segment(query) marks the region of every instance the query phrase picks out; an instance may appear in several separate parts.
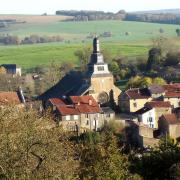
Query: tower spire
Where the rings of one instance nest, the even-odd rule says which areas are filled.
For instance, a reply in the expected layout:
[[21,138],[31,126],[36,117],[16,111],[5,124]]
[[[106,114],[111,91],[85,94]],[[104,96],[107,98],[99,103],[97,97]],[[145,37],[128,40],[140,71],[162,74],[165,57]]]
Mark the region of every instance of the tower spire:
[[100,51],[100,44],[99,40],[97,36],[96,35],[93,41],[93,53],[99,53]]
[[90,63],[88,65],[88,72],[90,72],[91,76],[93,72],[93,75],[98,75],[107,74],[109,75],[110,73],[108,69],[108,64],[104,62],[103,56],[100,51],[100,45],[98,37],[96,36],[93,40],[93,53],[91,55]]

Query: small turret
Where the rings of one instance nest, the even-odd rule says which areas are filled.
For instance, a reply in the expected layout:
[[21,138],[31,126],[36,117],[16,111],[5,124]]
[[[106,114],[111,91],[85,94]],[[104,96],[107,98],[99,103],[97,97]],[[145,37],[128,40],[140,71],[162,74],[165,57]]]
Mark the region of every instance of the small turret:
[[95,37],[93,41],[93,53],[99,53],[100,51],[100,43],[98,37]]

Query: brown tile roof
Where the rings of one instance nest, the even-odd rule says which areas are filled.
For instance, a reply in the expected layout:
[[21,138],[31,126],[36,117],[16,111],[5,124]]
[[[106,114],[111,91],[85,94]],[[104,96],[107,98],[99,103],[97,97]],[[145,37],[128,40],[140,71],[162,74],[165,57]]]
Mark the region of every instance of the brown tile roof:
[[169,84],[163,85],[163,88],[168,91],[174,91],[178,89],[180,89],[180,83],[176,83],[174,84]]
[[165,97],[169,98],[173,97],[171,98],[176,98],[180,97],[180,92],[166,92],[165,95]]
[[151,97],[149,90],[146,88],[141,89],[137,88],[133,88],[135,89],[130,89],[126,91],[126,93],[130,99],[147,99]]
[[180,121],[175,114],[168,114],[161,116],[170,124],[175,124],[180,123]]
[[168,102],[160,101],[150,101],[152,102],[148,102],[144,105],[147,107],[154,108],[171,108],[171,106],[170,102],[166,101]]
[[70,98],[73,104],[87,104],[91,103],[91,106],[98,106],[98,104],[92,96],[70,96]]
[[76,107],[80,113],[86,114],[91,113],[100,113],[101,111],[100,107],[98,106],[92,106],[84,104],[79,104],[81,105],[77,105]]
[[99,113],[101,112],[101,109],[98,104],[92,96],[71,96],[70,98],[73,104],[69,105],[63,100],[59,99],[51,99],[51,102],[53,102],[55,106],[56,104],[57,109],[60,113],[62,115],[71,115],[82,114]]
[[79,115],[80,114],[78,110],[79,109],[74,108],[76,107],[70,106],[57,106],[57,110],[59,111],[62,116],[69,115]]
[[20,104],[21,102],[20,98],[19,97],[17,92],[0,92],[0,105],[9,104]]
[[177,84],[172,84],[164,85],[163,87],[165,90],[165,97],[180,97],[180,83],[175,83]]

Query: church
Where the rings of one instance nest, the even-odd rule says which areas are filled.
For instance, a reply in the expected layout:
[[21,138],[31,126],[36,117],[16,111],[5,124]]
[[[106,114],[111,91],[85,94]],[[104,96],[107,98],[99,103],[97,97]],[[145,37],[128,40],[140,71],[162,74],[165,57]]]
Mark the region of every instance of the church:
[[70,72],[64,77],[54,86],[38,97],[38,99],[43,101],[44,102],[51,98],[61,98],[71,96],[78,96],[89,95],[93,96],[96,101],[103,106],[111,106],[118,105],[118,100],[121,93],[120,89],[114,85],[114,79],[112,74],[109,70],[108,68],[108,64],[104,62],[104,60],[103,56],[100,51],[100,44],[99,40],[96,36],[93,41],[93,51],[89,62],[87,65],[87,72],[83,73],[78,71],[72,71]]

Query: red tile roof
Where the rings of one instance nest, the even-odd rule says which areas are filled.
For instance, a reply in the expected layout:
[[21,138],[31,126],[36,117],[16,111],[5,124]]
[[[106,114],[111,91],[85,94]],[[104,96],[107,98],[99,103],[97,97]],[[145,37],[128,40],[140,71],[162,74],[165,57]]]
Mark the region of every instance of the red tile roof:
[[100,107],[98,106],[92,106],[84,104],[80,104],[82,105],[77,105],[76,107],[80,113],[86,114],[91,113],[100,113],[101,111]]
[[168,91],[173,91],[179,89],[180,89],[180,83],[176,83],[174,84],[169,84],[163,85],[163,88]]
[[21,102],[20,98],[19,97],[17,92],[0,92],[0,105],[9,104],[20,104]]
[[64,101],[62,99],[58,98],[52,98],[48,100],[54,105],[66,105]]
[[58,111],[59,111],[61,115],[73,115],[82,114],[99,113],[101,112],[101,110],[98,104],[92,96],[71,96],[70,98],[73,104],[71,105],[67,105],[66,102],[60,99],[51,99],[51,103],[52,101],[56,106]]
[[165,97],[170,97],[168,98],[173,97],[180,97],[180,83],[175,83],[177,84],[172,84],[164,85],[163,87],[165,90]]
[[175,114],[168,114],[161,116],[170,124],[175,124],[180,123],[180,121]]
[[98,104],[92,96],[70,96],[70,98],[73,104],[87,104],[92,103],[91,107],[92,106],[98,106]]
[[169,98],[173,97],[171,98],[176,98],[180,97],[180,92],[166,92],[165,95],[165,97]]
[[57,106],[57,110],[59,111],[62,116],[69,115],[79,115],[80,114],[78,110],[79,109],[74,108],[76,107],[70,106]]
[[160,101],[150,101],[152,102],[148,102],[144,105],[147,107],[154,108],[171,108],[171,106],[170,102],[166,101],[168,102]]
[[126,91],[126,93],[130,99],[147,99],[151,97],[149,90],[146,88],[142,89],[136,88],[132,89],[130,89]]

